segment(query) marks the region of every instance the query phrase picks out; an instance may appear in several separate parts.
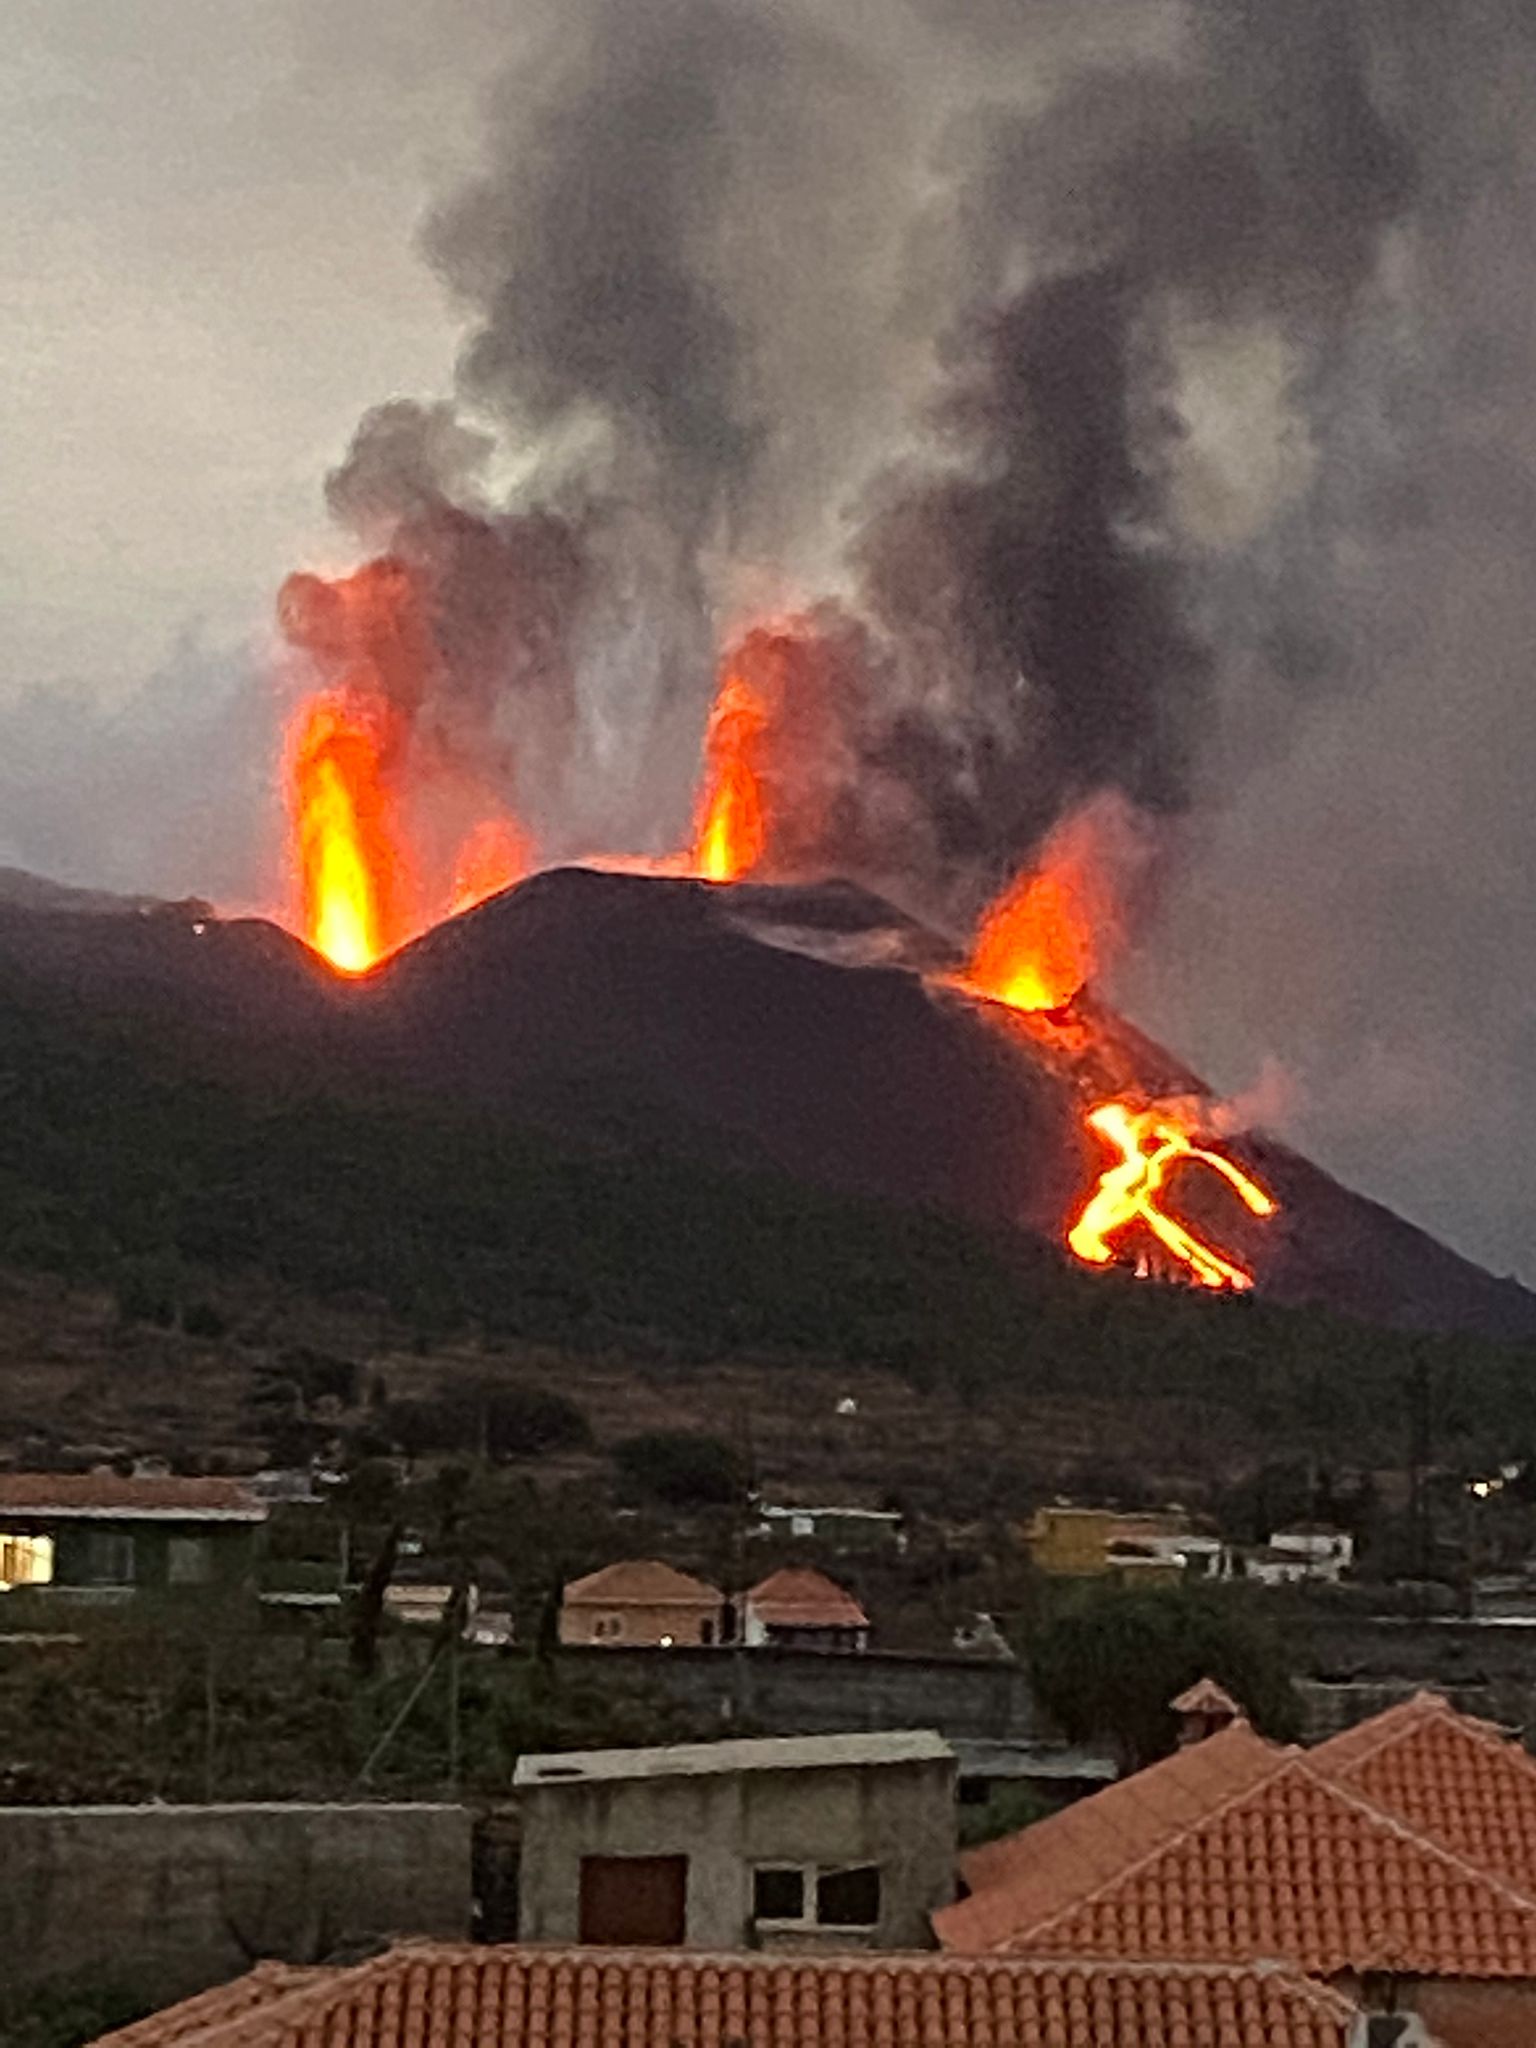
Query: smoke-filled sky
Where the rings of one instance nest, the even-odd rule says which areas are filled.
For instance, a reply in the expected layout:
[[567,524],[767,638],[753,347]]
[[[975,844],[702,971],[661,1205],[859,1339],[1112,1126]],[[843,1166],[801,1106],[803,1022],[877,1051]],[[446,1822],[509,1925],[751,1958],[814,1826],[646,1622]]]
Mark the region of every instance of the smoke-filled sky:
[[[558,659],[520,649],[496,725],[541,771],[518,795],[552,851],[677,842],[718,640],[765,608],[815,604],[838,651],[840,810],[863,865],[946,918],[962,917],[1059,816],[1108,788],[1148,820],[1157,883],[1113,980],[1131,1013],[1231,1091],[1259,1080],[1268,1119],[1330,1167],[1493,1266],[1536,1281],[1536,917],[1528,905],[1536,858],[1536,699],[1524,676],[1536,624],[1535,29],[1523,0],[332,0],[9,0],[0,88],[0,591],[0,859],[77,881],[264,903],[278,887],[273,766],[282,702],[273,599],[291,569],[344,567],[381,539],[442,554],[468,530],[518,606],[551,547],[585,595],[560,609]],[[459,637],[481,669],[511,645],[488,595]]]

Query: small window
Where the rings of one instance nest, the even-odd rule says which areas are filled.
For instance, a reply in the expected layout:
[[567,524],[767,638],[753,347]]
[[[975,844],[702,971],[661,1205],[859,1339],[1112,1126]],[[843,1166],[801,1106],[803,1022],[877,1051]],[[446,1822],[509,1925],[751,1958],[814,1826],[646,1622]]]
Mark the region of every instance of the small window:
[[877,1866],[858,1866],[821,1872],[817,1884],[817,1924],[828,1927],[869,1928],[877,1925],[880,1918],[880,1875]]
[[82,1583],[98,1585],[132,1585],[135,1575],[135,1542],[131,1534],[108,1530],[97,1530],[90,1533],[85,1543],[82,1561]]
[[755,1920],[800,1922],[804,1919],[805,1899],[805,1874],[800,1867],[771,1868],[763,1867],[754,1871],[753,1915]]
[[602,1615],[595,1620],[593,1632],[595,1639],[606,1640],[616,1640],[623,1634],[623,1619],[616,1615]]
[[760,1866],[753,1871],[753,1919],[764,1927],[801,1928],[872,1929],[880,1920],[880,1874],[877,1866],[821,1866],[813,1865]]
[[212,1577],[212,1555],[209,1540],[204,1537],[173,1537],[169,1539],[167,1567],[169,1582],[174,1585],[207,1584]]

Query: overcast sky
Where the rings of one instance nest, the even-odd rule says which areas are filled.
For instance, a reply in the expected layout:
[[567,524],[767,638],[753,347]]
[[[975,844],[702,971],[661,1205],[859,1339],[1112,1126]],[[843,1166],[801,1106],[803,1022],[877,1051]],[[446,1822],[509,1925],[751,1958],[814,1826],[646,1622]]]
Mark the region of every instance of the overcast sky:
[[[0,857],[69,880],[270,902],[276,885],[271,777],[278,711],[269,640],[273,593],[290,568],[340,561],[321,491],[364,409],[392,396],[448,393],[464,322],[418,249],[420,221],[481,156],[481,114],[521,9],[476,0],[0,0],[0,598]],[[1347,680],[1276,734],[1237,731],[1215,746],[1163,918],[1119,976],[1129,1007],[1226,1089],[1265,1075],[1277,1125],[1331,1168],[1496,1268],[1536,1281],[1536,910],[1536,810],[1528,791],[1536,759],[1536,348],[1531,341],[1531,51],[1497,45],[1521,0],[1444,0],[1491,53],[1440,123],[1487,139],[1485,155],[1454,157],[1455,227],[1425,238],[1401,318],[1424,326],[1398,353],[1460,380],[1453,408],[1404,400],[1412,425],[1397,468],[1407,510],[1356,546],[1330,628],[1348,644]],[[1082,23],[1085,11],[1038,3],[1042,19]],[[1243,441],[1243,409],[1221,431]]]

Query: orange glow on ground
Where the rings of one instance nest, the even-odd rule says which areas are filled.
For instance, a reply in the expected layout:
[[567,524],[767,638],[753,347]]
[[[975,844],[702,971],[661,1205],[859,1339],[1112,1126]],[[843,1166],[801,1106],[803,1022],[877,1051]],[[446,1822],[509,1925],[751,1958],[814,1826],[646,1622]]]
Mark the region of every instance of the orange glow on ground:
[[1189,1134],[1165,1114],[1153,1109],[1139,1111],[1122,1102],[1107,1102],[1090,1111],[1087,1125],[1121,1153],[1120,1161],[1105,1172],[1066,1239],[1072,1252],[1087,1263],[1106,1266],[1121,1254],[1116,1240],[1135,1224],[1145,1225],[1200,1286],[1243,1291],[1253,1286],[1253,1274],[1200,1239],[1158,1206],[1157,1198],[1172,1170],[1184,1162],[1199,1162],[1225,1178],[1250,1213],[1265,1218],[1276,1213],[1277,1205],[1271,1195],[1224,1156],[1194,1143]]
[[456,860],[448,914],[459,915],[525,878],[535,865],[531,846],[513,821],[504,815],[487,817],[475,825],[461,845]]

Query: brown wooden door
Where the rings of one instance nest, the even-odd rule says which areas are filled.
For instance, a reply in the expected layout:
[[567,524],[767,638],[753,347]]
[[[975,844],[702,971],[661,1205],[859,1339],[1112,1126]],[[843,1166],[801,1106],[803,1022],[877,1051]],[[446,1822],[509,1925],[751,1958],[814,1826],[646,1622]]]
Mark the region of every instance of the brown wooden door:
[[641,1857],[585,1857],[581,1860],[579,1938],[582,1943],[622,1946],[678,1946],[685,1940],[688,1857],[678,1855]]

